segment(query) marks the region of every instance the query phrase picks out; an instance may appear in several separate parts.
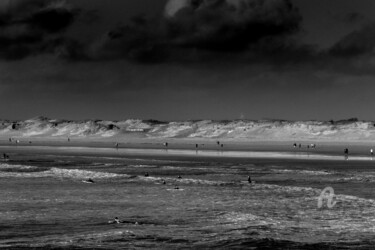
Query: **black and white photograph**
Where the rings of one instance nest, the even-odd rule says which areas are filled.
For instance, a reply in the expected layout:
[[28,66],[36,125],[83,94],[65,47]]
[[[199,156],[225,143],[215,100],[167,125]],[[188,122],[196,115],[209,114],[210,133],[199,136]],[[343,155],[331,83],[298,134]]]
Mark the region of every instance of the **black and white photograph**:
[[0,249],[21,250],[215,249],[292,250],[375,250],[375,0],[0,0]]

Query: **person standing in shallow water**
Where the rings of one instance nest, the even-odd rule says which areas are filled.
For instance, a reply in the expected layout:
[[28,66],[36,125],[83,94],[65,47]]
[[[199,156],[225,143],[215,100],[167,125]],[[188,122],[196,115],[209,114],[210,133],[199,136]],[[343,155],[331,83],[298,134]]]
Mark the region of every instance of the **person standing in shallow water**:
[[251,178],[252,177],[248,176],[248,183],[250,183],[251,185],[252,182]]
[[371,147],[370,152],[371,156],[373,156],[373,149]]

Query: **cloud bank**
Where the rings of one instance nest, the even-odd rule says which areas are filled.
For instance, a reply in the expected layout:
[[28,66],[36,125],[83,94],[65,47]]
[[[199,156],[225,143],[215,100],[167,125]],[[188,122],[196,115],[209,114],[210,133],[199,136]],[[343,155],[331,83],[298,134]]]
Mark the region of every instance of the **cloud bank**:
[[73,8],[64,1],[32,0],[34,1],[22,0],[11,1],[4,1],[0,6],[0,57],[7,60],[13,60],[22,59],[28,56],[46,53],[54,53],[59,47],[64,45],[68,41],[63,37],[63,33],[74,21],[80,10]]

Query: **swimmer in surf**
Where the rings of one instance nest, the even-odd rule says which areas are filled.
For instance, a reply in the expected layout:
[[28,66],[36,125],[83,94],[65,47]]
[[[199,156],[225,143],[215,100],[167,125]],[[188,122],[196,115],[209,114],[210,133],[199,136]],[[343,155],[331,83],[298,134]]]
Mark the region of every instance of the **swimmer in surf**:
[[248,183],[252,183],[251,177],[249,175],[248,178]]

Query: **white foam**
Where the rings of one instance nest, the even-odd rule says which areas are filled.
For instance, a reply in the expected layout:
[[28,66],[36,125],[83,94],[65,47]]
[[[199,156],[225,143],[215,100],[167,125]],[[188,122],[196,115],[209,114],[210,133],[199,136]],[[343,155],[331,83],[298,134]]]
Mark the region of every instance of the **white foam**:
[[96,179],[106,179],[110,178],[129,177],[129,175],[124,174],[120,174],[101,172],[90,171],[86,170],[72,169],[68,169],[56,168],[54,167],[48,170],[39,172],[0,172],[0,177],[13,177],[36,178],[46,177],[74,179],[80,180],[89,178]]

